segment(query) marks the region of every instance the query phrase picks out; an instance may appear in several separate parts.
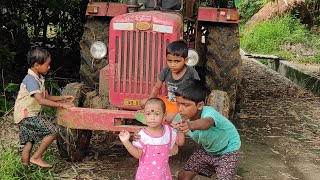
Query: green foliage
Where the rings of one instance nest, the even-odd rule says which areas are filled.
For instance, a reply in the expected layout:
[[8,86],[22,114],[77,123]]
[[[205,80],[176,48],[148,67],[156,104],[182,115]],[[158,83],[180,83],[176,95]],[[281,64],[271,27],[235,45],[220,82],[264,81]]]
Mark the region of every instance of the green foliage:
[[52,68],[55,69],[58,63],[66,63],[62,59],[72,58],[73,61],[78,55],[80,47],[79,46],[79,42],[83,32],[83,25],[86,19],[85,12],[89,0],[17,0],[13,1],[7,0],[2,0],[0,3],[0,25],[0,69],[5,69],[6,81],[19,83],[25,74],[25,71],[21,71],[21,67],[23,70],[27,69],[26,55],[31,46],[41,46],[47,48],[50,52],[55,63],[52,63]]
[[48,89],[50,93],[50,95],[59,96],[60,94],[60,88],[58,82],[59,81],[53,78],[47,78],[45,82],[45,86],[47,90]]
[[17,93],[16,92],[17,90],[19,85],[17,84],[12,83],[8,83],[4,88],[2,94],[1,92],[0,101],[0,114],[2,115],[9,111],[9,110],[13,108],[14,104],[14,100],[12,96]]
[[[45,86],[48,91],[49,94],[53,96],[59,96],[60,94],[60,88],[58,82],[58,81],[53,78],[47,78],[45,82]],[[57,110],[56,107],[50,107],[44,106],[42,110],[42,114],[46,116],[47,116],[48,119],[51,119],[55,117],[56,115]]]
[[313,20],[313,24],[316,25],[320,25],[320,1],[318,0],[306,0],[307,6],[309,11],[312,16]]
[[241,28],[241,47],[246,51],[250,53],[269,54],[277,55],[284,58],[293,60],[297,60],[301,62],[308,62],[319,63],[319,51],[315,56],[309,57],[296,57],[290,52],[282,49],[283,45],[288,44],[292,45],[301,44],[310,47],[314,49],[320,49],[320,44],[319,35],[311,33],[301,24],[299,20],[291,16],[285,16],[280,18],[276,18],[272,20],[263,22],[255,25],[248,29]]
[[[59,163],[54,154],[54,149],[50,148],[46,151],[44,155],[44,159],[48,162],[52,164],[56,164],[57,165],[53,168],[49,169],[43,168],[41,168],[35,165],[30,165],[26,170],[23,166],[21,162],[21,153],[17,147],[13,147],[13,146],[5,148],[0,146],[0,162],[1,164],[0,169],[1,179],[12,180],[18,180],[23,179],[21,180],[42,179],[54,179],[53,174],[59,171],[60,171]],[[36,146],[35,145],[34,149],[38,147]]]
[[251,17],[263,7],[263,5],[267,3],[269,1],[267,0],[258,0],[254,1],[250,0],[240,0],[238,3],[238,8],[241,18],[242,21],[244,22],[248,21]]

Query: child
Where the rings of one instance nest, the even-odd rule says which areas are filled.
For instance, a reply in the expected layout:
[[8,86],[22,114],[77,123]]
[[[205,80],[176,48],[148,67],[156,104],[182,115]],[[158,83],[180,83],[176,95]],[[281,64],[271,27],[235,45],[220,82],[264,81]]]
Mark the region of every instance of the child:
[[[163,82],[166,82],[167,89],[168,93],[167,98],[160,98],[165,102],[167,110],[166,121],[170,124],[175,116],[178,112],[178,110],[175,102],[176,100],[174,93],[178,86],[182,83],[188,79],[200,79],[197,71],[193,68],[186,65],[187,61],[188,53],[188,48],[187,43],[181,40],[177,41],[174,41],[167,46],[166,51],[167,67],[162,70],[158,76],[158,80],[151,91],[149,98],[157,97],[161,89]],[[141,106],[144,107],[146,99],[141,100]]]
[[171,126],[162,124],[165,114],[165,110],[166,108],[164,103],[161,99],[157,98],[152,98],[146,101],[144,113],[147,124],[147,127],[142,129],[139,133],[140,139],[132,142],[132,145],[129,140],[130,136],[129,131],[122,131],[119,135],[120,139],[130,154],[139,160],[139,166],[136,175],[136,179],[148,179],[157,180],[168,179],[172,179],[172,178],[168,161],[172,148],[174,144],[181,146],[184,144],[184,134],[173,129]]
[[[46,75],[50,68],[51,58],[49,52],[41,48],[37,47],[28,52],[27,58],[29,66],[28,73],[23,80],[20,86],[20,89],[15,103],[14,112],[14,121],[18,124],[20,144],[24,146],[22,153],[22,163],[26,168],[30,162],[41,167],[53,167],[49,163],[45,162],[42,158],[44,152],[47,148],[54,140],[56,138],[57,128],[48,120],[44,119],[39,115],[42,105],[56,107],[68,108],[73,106],[72,102],[75,98],[72,96],[50,96],[45,93],[44,80],[44,75]],[[30,159],[30,155],[33,145],[42,140],[42,141],[33,156]],[[65,100],[63,99],[70,99],[70,102],[66,103],[60,103],[55,101]]]
[[204,106],[204,102],[207,94],[206,90],[199,80],[194,80],[190,79],[179,86],[175,93],[176,94],[177,102],[179,109],[179,113],[175,118],[172,126],[177,128],[181,131],[188,134],[196,143],[200,145],[189,158],[186,163],[183,170],[179,171],[178,178],[179,180],[193,179],[197,174],[210,177],[215,171],[218,179],[234,179],[236,172],[236,166],[239,156],[239,149],[241,144],[239,135],[234,125],[226,118],[220,114],[213,108],[209,106]]

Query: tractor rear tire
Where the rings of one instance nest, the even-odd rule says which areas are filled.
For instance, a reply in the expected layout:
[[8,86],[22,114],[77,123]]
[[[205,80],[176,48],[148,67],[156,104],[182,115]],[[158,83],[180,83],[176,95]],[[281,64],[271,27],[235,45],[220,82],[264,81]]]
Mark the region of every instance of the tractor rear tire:
[[221,114],[227,118],[229,118],[230,100],[228,95],[226,92],[218,90],[213,90],[211,92],[206,100],[206,105],[211,106],[217,111]]
[[237,96],[237,88],[240,83],[241,79],[241,72],[242,60],[240,54],[240,44],[239,31],[238,24],[216,24],[208,26],[207,43],[207,48],[205,70],[205,83],[207,87],[211,90],[221,90],[227,92],[230,99],[230,117],[232,118],[234,115]]
[[[87,130],[73,129],[67,127],[59,126],[58,129],[57,144],[59,153],[62,158],[76,162],[82,161],[88,153],[90,141],[92,135],[92,131],[91,130]],[[82,107],[83,98],[85,91],[85,85],[81,83],[71,83],[66,85],[65,89],[63,90],[62,95],[73,95],[75,98],[74,103],[76,107]]]
[[100,70],[108,64],[108,60],[107,55],[102,59],[95,59],[91,56],[90,49],[93,42],[98,41],[102,41],[106,45],[108,50],[109,26],[110,20],[105,17],[88,17],[85,25],[84,26],[84,32],[82,38],[80,42],[80,46],[81,50],[80,51],[81,60],[80,73],[79,71],[81,81],[87,86],[93,88],[97,88],[99,81]]

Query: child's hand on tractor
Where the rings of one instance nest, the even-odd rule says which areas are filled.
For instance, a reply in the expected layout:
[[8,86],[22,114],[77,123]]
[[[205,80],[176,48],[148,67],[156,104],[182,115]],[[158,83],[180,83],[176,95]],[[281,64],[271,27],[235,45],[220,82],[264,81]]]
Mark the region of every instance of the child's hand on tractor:
[[121,142],[125,142],[129,141],[130,135],[130,133],[128,132],[129,131],[123,130],[119,133],[119,137],[121,141]]
[[66,102],[68,103],[62,103],[61,106],[63,108],[67,108],[65,109],[69,108],[74,107],[74,104],[70,102]]
[[74,101],[75,97],[70,95],[67,95],[62,97],[66,100],[68,101],[66,102],[72,103]]

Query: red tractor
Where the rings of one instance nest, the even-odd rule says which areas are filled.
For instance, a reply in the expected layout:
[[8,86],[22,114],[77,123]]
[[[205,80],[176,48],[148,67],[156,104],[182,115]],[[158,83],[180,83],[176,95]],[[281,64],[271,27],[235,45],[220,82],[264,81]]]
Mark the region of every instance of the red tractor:
[[[135,121],[136,110],[140,109],[140,100],[148,96],[162,68],[166,67],[166,47],[170,42],[181,39],[185,39],[193,50],[189,50],[189,65],[195,66],[199,73],[200,77],[210,90],[217,90],[210,97],[207,103],[212,105],[228,117],[229,108],[232,115],[235,106],[237,89],[241,76],[240,72],[242,63],[239,50],[239,37],[238,22],[239,16],[234,0],[229,1],[225,0],[198,1],[188,0],[184,1],[170,0],[159,0],[155,1],[145,0],[127,0],[127,3],[103,2],[92,2],[88,4],[86,13],[87,17],[83,36],[80,43],[81,49],[81,63],[80,74],[82,83],[72,83],[67,85],[63,93],[74,95],[76,99],[75,103],[77,107],[58,111],[57,122],[59,126],[59,133],[57,144],[61,156],[76,161],[81,161],[86,154],[90,141],[92,130],[104,130],[109,132],[110,141],[114,138],[116,132],[124,129],[132,132],[141,127]],[[162,88],[161,94],[165,95],[165,88]],[[227,93],[218,93],[222,91]]]

